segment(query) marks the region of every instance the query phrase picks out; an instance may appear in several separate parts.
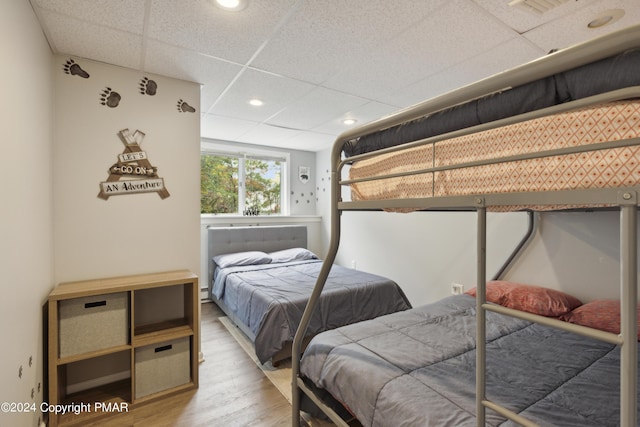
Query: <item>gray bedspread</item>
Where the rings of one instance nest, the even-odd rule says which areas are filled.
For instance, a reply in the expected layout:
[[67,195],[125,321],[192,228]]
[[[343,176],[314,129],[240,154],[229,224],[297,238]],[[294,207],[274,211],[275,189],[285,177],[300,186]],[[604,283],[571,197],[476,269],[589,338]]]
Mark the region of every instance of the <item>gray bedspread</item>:
[[[266,362],[288,342],[292,341],[308,299],[313,289],[322,264],[322,260],[308,260],[276,264],[268,264],[221,269],[215,276],[212,292],[253,334],[256,354],[262,363]],[[411,307],[400,287],[390,279],[360,271],[333,265],[316,311],[310,323],[307,334],[311,336],[319,332],[356,322],[407,309]]]
[[[301,363],[301,374],[320,388],[325,389],[341,402],[366,426],[475,426],[475,298],[465,295],[448,297],[436,303],[319,334],[307,347]],[[487,397],[543,426],[619,426],[619,347],[566,332],[493,313],[487,313]],[[487,425],[516,425],[491,410],[487,410]]]

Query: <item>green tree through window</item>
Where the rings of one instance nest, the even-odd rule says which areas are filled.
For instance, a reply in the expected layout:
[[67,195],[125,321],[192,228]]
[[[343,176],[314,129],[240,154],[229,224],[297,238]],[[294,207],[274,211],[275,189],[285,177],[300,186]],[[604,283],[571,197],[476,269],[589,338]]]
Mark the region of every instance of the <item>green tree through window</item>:
[[256,160],[257,159],[247,159],[245,166],[245,207],[263,214],[277,214],[281,212],[281,162]]
[[201,213],[238,213],[238,158],[208,155],[201,155]]
[[284,162],[279,160],[237,157],[233,156],[217,155],[202,153],[201,158],[201,214],[241,214],[249,211],[255,214],[266,215],[282,213],[282,174]]

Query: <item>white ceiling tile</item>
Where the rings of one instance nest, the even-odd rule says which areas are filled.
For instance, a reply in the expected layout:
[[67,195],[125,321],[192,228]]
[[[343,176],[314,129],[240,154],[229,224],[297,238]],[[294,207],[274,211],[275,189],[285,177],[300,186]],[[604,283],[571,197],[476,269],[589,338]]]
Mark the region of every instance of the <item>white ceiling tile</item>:
[[336,135],[327,134],[311,131],[307,131],[294,136],[289,139],[281,141],[280,143],[283,148],[287,148],[308,151],[319,151],[327,149],[331,147],[336,139]]
[[403,89],[382,99],[391,104],[407,107],[431,98],[472,83],[487,77],[533,60],[545,54],[545,52],[522,37],[517,37],[490,50],[477,55]]
[[[590,4],[573,14],[548,23],[525,33],[524,36],[546,51],[564,48],[626,27],[640,23],[640,3],[636,0],[602,0]],[[589,29],[586,25],[603,12],[610,9],[625,9],[625,15],[614,23],[595,29]]]
[[238,139],[239,142],[253,143],[263,145],[280,146],[281,142],[299,135],[301,132],[297,130],[275,126],[267,124],[259,124],[240,136]]
[[296,0],[251,1],[244,11],[236,13],[223,10],[217,7],[210,0],[152,0],[149,28],[149,36],[163,42],[243,64],[247,63],[274,31],[278,24],[294,5]]
[[33,0],[33,2],[44,9],[102,26],[132,33],[142,35],[143,31],[145,8],[145,2],[137,0],[111,0],[107,1],[101,0]]
[[569,1],[540,15],[530,12],[524,11],[516,7],[509,6],[509,0],[503,0],[499,1],[493,0],[472,0],[475,2],[519,33],[523,33],[551,21],[575,12],[585,6],[598,0],[575,0]]
[[379,48],[378,54],[357,65],[349,68],[328,81],[325,86],[375,99],[386,96],[400,89],[456,64],[480,52],[484,52],[517,36],[512,30],[492,17],[474,3],[462,0],[456,0],[448,2],[418,25],[412,27]]
[[207,56],[194,51],[186,50],[171,46],[152,40],[150,40],[146,48],[145,67],[150,72],[155,72],[152,70],[163,70],[164,74],[170,77],[201,83],[210,83],[217,82],[220,87],[226,87],[241,70],[243,67],[239,65]]
[[51,12],[43,11],[42,15],[46,18],[48,32],[55,40],[56,53],[67,54],[134,69],[139,69],[141,53],[142,37],[138,35],[91,24]]
[[[327,122],[317,127],[313,128],[314,131],[337,135],[355,126],[358,126],[372,121],[392,113],[399,109],[395,106],[372,101],[365,104],[338,116]],[[342,120],[349,118],[357,120],[353,125],[345,125]]]
[[368,102],[367,100],[343,93],[320,87],[318,87],[307,95],[293,103],[281,112],[267,121],[268,124],[297,129],[311,129],[322,124],[343,113],[351,110]]
[[[273,116],[314,89],[313,85],[300,81],[252,69],[245,69],[229,89],[209,112],[222,116],[234,117],[261,122]],[[258,98],[265,103],[261,106],[257,107],[249,105],[248,100]]]
[[315,0],[307,2],[302,2],[290,19],[268,43],[252,64],[256,67],[291,77],[319,84],[325,81],[346,65],[359,63],[363,59],[376,53],[379,45],[403,31],[406,27],[414,25],[437,8],[444,0],[436,0],[417,2],[413,0],[354,0],[339,2],[332,0]]
[[240,136],[255,127],[258,123],[249,121],[217,116],[210,114],[203,114],[201,117],[201,136],[204,138],[216,139],[228,141],[238,141]]
[[193,51],[181,49],[152,40],[147,45],[145,60],[145,69],[149,72],[203,84],[201,101],[202,111],[207,111],[239,73],[242,71],[242,67],[233,63],[219,60]]

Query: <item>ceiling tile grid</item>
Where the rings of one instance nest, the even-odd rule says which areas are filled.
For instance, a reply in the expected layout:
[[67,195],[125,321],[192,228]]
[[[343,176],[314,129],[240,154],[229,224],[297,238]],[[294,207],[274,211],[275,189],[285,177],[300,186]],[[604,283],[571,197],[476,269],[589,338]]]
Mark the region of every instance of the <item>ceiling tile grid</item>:
[[[531,30],[523,35],[528,39],[548,52],[552,49],[560,49],[636,24],[640,23],[640,0],[602,0],[595,2],[591,2],[586,6],[578,10],[573,14],[567,15]],[[625,9],[625,15],[617,21],[600,28],[592,29],[587,26],[590,21],[611,9]]]
[[336,116],[339,116],[351,110],[368,102],[367,100],[348,94],[321,87],[317,87],[312,92],[291,104],[277,115],[268,120],[269,124],[301,130],[311,129],[324,123]]
[[[239,117],[260,122],[265,121],[278,113],[292,103],[297,101],[315,89],[316,86],[305,82],[269,73],[262,72],[248,67],[238,77],[234,83],[219,101],[209,109],[210,113],[222,116]],[[248,104],[250,99],[258,99],[264,103],[258,107]]]
[[[54,53],[89,59],[160,75],[196,82],[202,85],[200,112],[202,137],[312,151],[326,150],[340,133],[349,128],[341,120],[351,117],[361,124],[539,57],[553,48],[563,48],[640,22],[640,3],[636,0],[571,0],[541,15],[509,6],[509,0],[249,0],[246,8],[239,12],[230,12],[215,6],[212,0],[30,0]],[[626,12],[618,21],[598,29],[586,28],[589,22],[608,9],[622,9]],[[264,103],[260,108],[248,104],[249,98],[260,98]]]
[[220,60],[194,51],[179,48],[161,43],[150,39],[147,44],[144,58],[144,71],[202,84],[201,99],[201,111],[207,111],[216,101],[233,81],[238,74],[242,71],[243,67],[234,63]]
[[374,101],[371,101],[346,112],[312,129],[314,131],[334,135],[338,135],[347,129],[347,127],[342,120],[349,119],[357,120],[355,124],[364,124],[391,114],[399,109],[395,106],[389,105]]
[[408,27],[415,25],[443,4],[444,0],[421,1],[409,0],[352,0],[348,1],[326,0],[304,1],[278,33],[267,44],[252,64],[259,68],[320,85],[349,65],[356,65],[377,52],[380,45],[404,31]]
[[515,38],[504,43],[461,62],[436,74],[429,76],[413,84],[381,98],[391,104],[398,105],[405,107],[459,88],[498,73],[538,58],[545,54],[542,50],[524,38]]
[[[143,25],[145,13],[145,1],[115,0],[106,1],[102,0],[33,0],[34,5],[42,9],[70,18],[77,21],[85,21],[90,24],[122,31],[139,35],[143,35]],[[64,33],[56,34],[56,39],[65,37]]]
[[538,27],[544,24],[575,13],[579,9],[598,0],[571,0],[544,13],[540,14],[524,11],[516,7],[509,6],[510,0],[505,1],[487,0],[472,0],[498,19],[521,34]]
[[47,33],[54,41],[50,44],[56,48],[55,53],[68,54],[117,65],[123,67],[136,69],[140,67],[143,39],[141,35],[130,33],[104,26],[97,25],[53,12],[44,11],[40,14],[47,21]]
[[284,0],[252,1],[249,7],[238,13],[229,12],[214,6],[210,0],[144,0],[151,3],[148,37],[162,42],[242,64],[247,63],[271,35],[281,19],[297,1],[294,0]]

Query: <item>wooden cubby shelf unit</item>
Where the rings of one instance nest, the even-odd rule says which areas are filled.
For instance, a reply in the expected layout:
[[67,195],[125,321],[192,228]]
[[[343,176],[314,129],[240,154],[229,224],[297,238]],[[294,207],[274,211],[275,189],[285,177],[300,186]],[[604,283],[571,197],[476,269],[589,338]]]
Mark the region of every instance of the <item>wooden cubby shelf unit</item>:
[[48,297],[48,405],[75,404],[81,410],[61,415],[49,413],[49,427],[82,425],[118,411],[100,411],[95,403],[132,406],[198,387],[199,316],[199,289],[197,275],[187,270],[165,272],[62,283],[55,287]]

